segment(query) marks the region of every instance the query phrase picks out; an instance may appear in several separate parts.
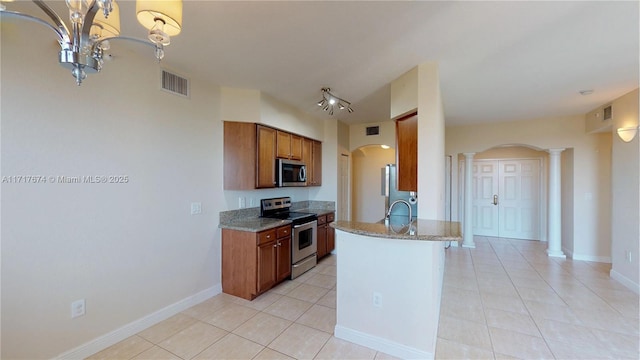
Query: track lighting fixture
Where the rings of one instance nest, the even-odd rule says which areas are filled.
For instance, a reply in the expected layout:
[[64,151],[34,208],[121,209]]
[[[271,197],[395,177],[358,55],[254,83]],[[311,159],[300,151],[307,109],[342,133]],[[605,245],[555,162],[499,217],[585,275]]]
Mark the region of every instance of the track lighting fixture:
[[329,111],[329,115],[334,115],[334,106],[337,106],[341,110],[346,109],[350,113],[354,112],[351,107],[351,103],[343,99],[336,96],[331,93],[331,89],[327,87],[321,89],[322,93],[322,99],[316,104],[320,107],[325,111]]

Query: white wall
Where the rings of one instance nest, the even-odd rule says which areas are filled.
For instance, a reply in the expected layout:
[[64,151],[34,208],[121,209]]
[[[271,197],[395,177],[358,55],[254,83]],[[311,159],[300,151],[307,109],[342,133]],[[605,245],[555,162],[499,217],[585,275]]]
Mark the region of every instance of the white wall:
[[[612,204],[612,227],[611,236],[613,240],[612,247],[612,265],[611,276],[618,280],[636,292],[640,292],[640,265],[639,261],[640,252],[639,248],[640,238],[640,183],[639,179],[640,167],[640,143],[638,134],[630,143],[625,143],[615,134],[616,128],[638,126],[638,99],[639,93],[637,89],[613,101],[614,117],[612,159],[612,184],[611,188]],[[631,253],[631,261],[628,261],[627,253]]]
[[[430,241],[415,241],[364,236],[336,230],[336,246],[342,260],[338,268],[336,337],[340,338],[378,350],[399,358],[410,359],[429,359],[434,357],[438,324],[444,264],[444,242]],[[379,306],[373,305],[373,298],[376,293],[381,297]],[[366,248],[366,256],[362,255]]]
[[[89,76],[81,87],[76,86],[70,72],[56,63],[57,48],[48,29],[28,23],[18,25],[2,22],[2,83],[1,114],[2,176],[40,175],[45,176],[128,175],[127,184],[2,183],[2,208],[2,358],[51,358],[204,291],[212,295],[220,285],[220,232],[217,228],[218,213],[226,208],[222,200],[222,124],[220,120],[219,86],[201,82],[186,71],[178,72],[191,78],[191,96],[188,100],[159,90],[159,68],[150,49],[142,56],[135,55],[127,46],[140,50],[140,44],[112,43],[120,55],[107,63],[102,73]],[[70,319],[70,302],[86,298],[86,316]],[[202,215],[190,215],[190,202],[202,202]],[[172,58],[168,47],[166,61]]]
[[[354,124],[349,126],[349,134],[350,138],[349,143],[349,150],[353,151],[361,147],[369,145],[386,145],[396,148],[395,122],[390,120],[383,122],[376,123]],[[371,126],[379,126],[380,131],[379,135],[366,135],[366,128]]]
[[[584,128],[584,116],[572,116],[567,117],[536,119],[531,120],[446,127],[445,154],[453,155],[454,169],[458,169],[457,154],[467,152],[478,152],[500,145],[527,145],[538,149],[573,148],[573,169],[572,200],[563,197],[563,209],[573,208],[574,212],[571,223],[563,222],[562,226],[572,226],[574,239],[573,248],[573,255],[584,260],[609,261],[611,241],[609,237],[602,237],[598,235],[608,232],[606,221],[600,219],[610,217],[610,208],[601,206],[605,201],[598,197],[602,194],[598,174],[609,164],[603,164],[599,153],[607,147],[598,134],[592,135],[586,134]],[[454,172],[454,199],[459,199],[458,185],[458,174]],[[454,201],[453,215],[455,220],[459,216],[458,201]],[[572,205],[566,201],[573,201]]]

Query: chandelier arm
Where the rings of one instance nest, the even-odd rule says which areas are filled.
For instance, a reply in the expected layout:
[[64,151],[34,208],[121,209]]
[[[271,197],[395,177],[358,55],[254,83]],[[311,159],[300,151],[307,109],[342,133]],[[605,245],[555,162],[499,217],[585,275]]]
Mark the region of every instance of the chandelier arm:
[[63,21],[58,14],[54,11],[42,0],[31,0],[55,23],[56,27],[54,27],[60,38],[63,41],[69,42],[69,38],[70,34],[69,30]]
[[120,40],[126,40],[136,42],[156,48],[156,45],[152,43],[147,40],[145,40],[137,38],[125,36],[118,36],[116,37],[108,37],[101,39],[95,43],[97,44],[95,45],[100,45],[101,43],[105,41]]
[[56,34],[60,43],[69,43],[69,39],[67,34],[60,31],[60,29],[52,25],[48,22],[34,16],[18,12],[12,11],[8,11],[0,11],[0,15],[4,15],[12,17],[20,18],[35,22],[45,26],[54,31]]

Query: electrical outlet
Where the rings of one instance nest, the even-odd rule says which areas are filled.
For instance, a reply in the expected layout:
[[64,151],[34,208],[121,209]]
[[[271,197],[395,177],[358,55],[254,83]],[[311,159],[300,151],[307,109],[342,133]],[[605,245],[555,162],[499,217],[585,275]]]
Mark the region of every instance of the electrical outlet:
[[245,197],[244,199],[244,197],[240,197],[238,198],[239,202],[239,208],[241,209],[246,207]]
[[382,308],[382,296],[380,293],[376,292],[374,292],[373,295],[373,305],[377,307]]
[[71,303],[71,318],[74,318],[79,317],[85,315],[85,299],[80,299]]

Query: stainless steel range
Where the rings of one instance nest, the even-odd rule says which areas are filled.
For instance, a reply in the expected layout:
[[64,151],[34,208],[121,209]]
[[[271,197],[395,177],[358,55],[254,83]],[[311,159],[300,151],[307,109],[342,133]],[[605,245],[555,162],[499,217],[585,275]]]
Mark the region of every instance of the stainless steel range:
[[261,204],[260,217],[275,218],[285,220],[291,220],[293,229],[292,234],[292,267],[291,278],[294,279],[315,266],[317,262],[317,215],[312,213],[296,212],[289,211],[291,204],[291,197],[262,199]]

